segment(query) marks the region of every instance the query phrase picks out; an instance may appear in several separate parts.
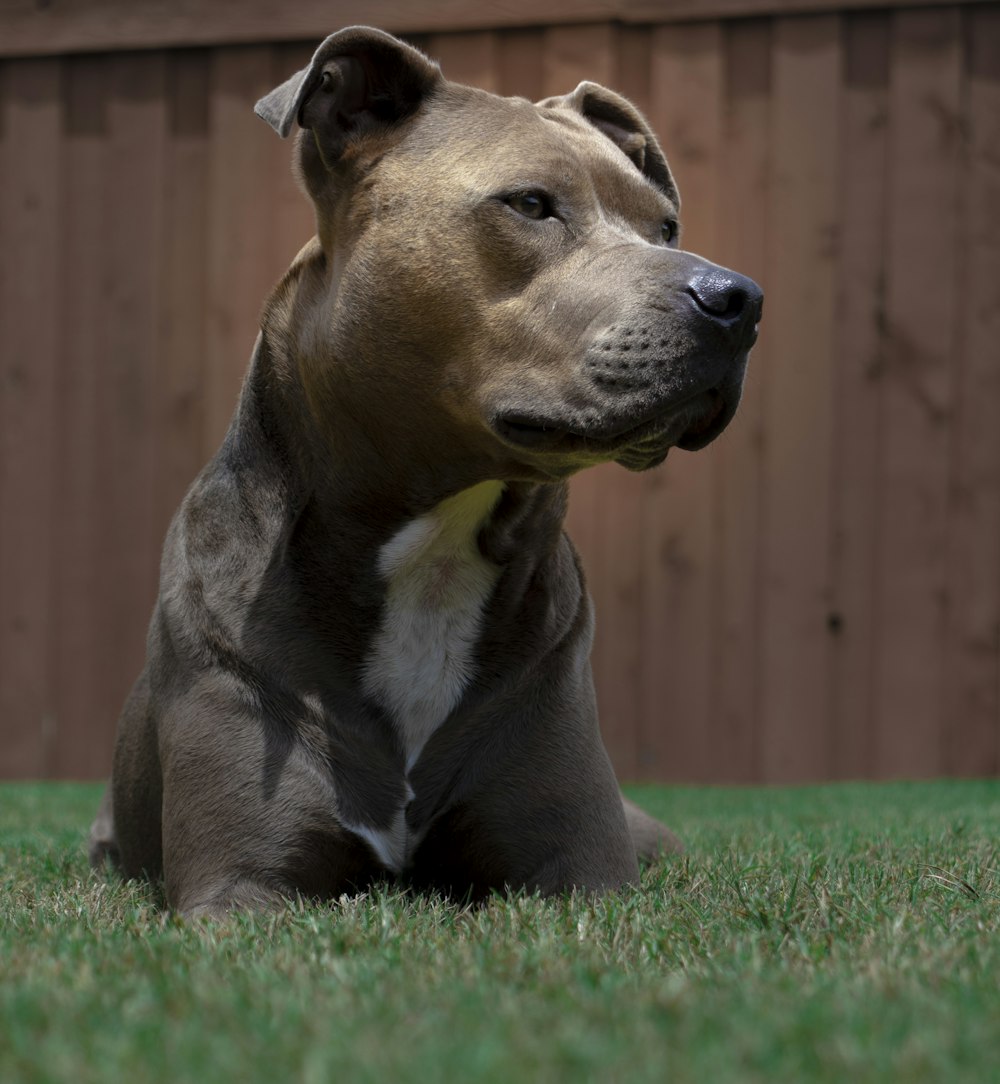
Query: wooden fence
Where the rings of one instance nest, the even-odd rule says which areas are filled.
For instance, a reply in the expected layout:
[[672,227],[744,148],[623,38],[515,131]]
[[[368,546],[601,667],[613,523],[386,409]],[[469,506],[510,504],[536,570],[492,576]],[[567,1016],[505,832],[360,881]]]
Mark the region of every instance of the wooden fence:
[[[694,456],[674,451],[664,468],[639,477],[608,466],[574,482],[570,529],[584,556],[599,613],[595,664],[605,737],[623,778],[729,782],[996,773],[1000,764],[1000,5],[898,6],[730,3],[570,4],[581,24],[489,29],[490,7],[478,6],[480,30],[409,35],[458,80],[531,98],[568,90],[584,77],[612,85],[638,102],[662,137],[683,194],[687,246],[755,277],[766,288],[766,315],[740,415],[716,445]],[[302,41],[265,44],[271,23],[237,22],[259,41],[211,45],[212,13],[169,32],[128,21],[69,25],[117,1],[0,18],[0,207],[0,776],[96,777],[107,772],[116,714],[141,661],[162,533],[182,492],[218,442],[232,409],[264,296],[312,229],[310,210],[289,175],[290,149],[251,114],[254,100],[305,62],[325,26],[314,4],[288,4]],[[469,24],[439,2],[421,27],[390,3],[383,25],[408,31]],[[556,18],[554,4],[517,4],[524,23]]]

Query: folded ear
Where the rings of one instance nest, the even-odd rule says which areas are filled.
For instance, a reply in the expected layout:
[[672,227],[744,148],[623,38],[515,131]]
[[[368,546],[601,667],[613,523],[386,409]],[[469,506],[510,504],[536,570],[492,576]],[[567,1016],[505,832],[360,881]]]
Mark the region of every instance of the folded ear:
[[424,97],[443,79],[437,66],[417,50],[388,34],[369,27],[351,27],[333,34],[320,45],[309,64],[256,103],[255,112],[284,138],[289,135],[295,122],[313,131],[318,148],[328,166],[339,158],[348,137],[380,124],[391,124],[415,111]]
[[537,104],[543,107],[572,109],[580,114],[618,146],[637,168],[675,202],[679,204],[679,195],[664,155],[652,130],[638,109],[624,97],[598,84],[584,81],[571,94],[545,99]]

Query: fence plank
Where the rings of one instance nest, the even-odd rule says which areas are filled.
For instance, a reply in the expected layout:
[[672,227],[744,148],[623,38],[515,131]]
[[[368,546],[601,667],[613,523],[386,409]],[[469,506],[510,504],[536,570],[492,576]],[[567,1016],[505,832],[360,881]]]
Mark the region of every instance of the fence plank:
[[51,612],[52,692],[57,739],[50,752],[49,772],[56,777],[88,777],[110,762],[109,732],[115,720],[98,718],[102,682],[94,658],[104,634],[105,602],[99,572],[109,535],[99,509],[110,484],[97,452],[102,430],[103,375],[106,362],[106,329],[104,320],[106,211],[108,65],[102,58],[82,57],[67,60],[64,77],[65,128],[64,173],[73,180],[62,190],[62,238],[59,264],[61,303],[55,448],[58,466],[54,483],[59,529],[53,533],[52,603]]
[[948,492],[953,400],[950,356],[954,331],[956,252],[951,244],[934,245],[934,240],[956,236],[957,173],[961,138],[959,90],[960,41],[958,12],[945,10],[894,15],[890,98],[891,156],[887,244],[886,351],[882,484],[885,494],[880,532],[879,654],[877,676],[876,770],[883,775],[928,776],[941,768],[941,715],[943,708],[943,663],[947,577]]
[[877,592],[876,537],[882,496],[875,467],[880,455],[882,346],[885,297],[884,224],[886,211],[889,50],[889,22],[885,14],[866,14],[846,19],[841,176],[843,207],[837,289],[836,356],[836,425],[838,434],[834,465],[833,573],[834,595],[830,619],[834,671],[831,773],[842,778],[864,776],[871,770],[874,752],[873,656],[876,649],[874,601]]
[[969,67],[967,87],[967,141],[961,164],[964,204],[954,243],[961,280],[956,311],[958,387],[949,519],[952,537],[948,563],[951,579],[946,694],[943,715],[943,767],[949,774],[984,775],[1000,772],[1000,424],[1000,214],[1000,6],[996,7],[966,12]]
[[544,34],[544,79],[543,94],[556,95],[570,93],[582,79],[608,85],[614,85],[617,73],[616,29],[607,23],[580,27],[549,27]]
[[[675,451],[659,474],[650,478],[643,514],[643,640],[649,646],[642,673],[642,749],[652,751],[651,775],[701,780],[711,777],[710,721],[715,645],[717,526],[715,495],[715,460],[711,450],[691,456]],[[708,23],[655,30],[651,47],[650,120],[661,137],[682,197],[683,247],[711,257],[717,242],[716,219],[717,184],[721,153],[723,55],[720,25]]]
[[207,459],[219,446],[232,416],[257,330],[259,315],[265,299],[283,269],[275,255],[274,232],[268,216],[274,197],[274,156],[283,154],[290,161],[292,141],[281,142],[252,112],[254,102],[274,87],[271,50],[261,47],[219,50],[213,53],[210,94],[210,119],[209,208],[208,319],[206,329],[206,379],[203,448]]
[[843,209],[837,184],[838,94],[840,75],[839,25],[836,16],[776,20],[773,65],[772,173],[768,209],[768,314],[763,324],[769,367],[766,390],[765,490],[761,736],[763,778],[773,781],[822,779],[829,761],[830,654],[828,645],[830,490],[836,227]]
[[540,30],[512,30],[499,32],[497,38],[498,92],[507,95],[524,97],[535,102],[544,96],[544,33]]
[[454,82],[463,83],[493,92],[498,92],[497,34],[486,31],[430,35],[426,45],[426,53],[439,63],[445,77]]
[[167,101],[169,139],[164,154],[164,227],[160,327],[160,360],[156,375],[157,443],[155,529],[161,538],[179,501],[201,467],[206,453],[202,440],[204,424],[203,390],[206,380],[204,347],[207,304],[209,116],[209,54],[204,51],[185,51],[172,55],[168,72]]
[[619,29],[617,37],[617,50],[618,58],[616,76],[613,88],[631,100],[647,118],[651,107],[650,81],[651,63],[651,43],[652,35],[647,27],[636,27],[626,26]]
[[98,317],[104,329],[96,455],[102,484],[94,514],[100,518],[102,543],[95,573],[102,602],[102,635],[92,650],[99,691],[89,762],[80,769],[94,775],[96,762],[105,765],[115,722],[124,698],[143,662],[145,633],[156,588],[157,556],[161,542],[156,519],[157,438],[156,375],[161,358],[159,332],[166,128],[166,54],[120,55],[109,62],[107,120],[102,287]]
[[52,317],[59,307],[58,274],[61,246],[59,205],[61,169],[60,69],[56,60],[30,60],[5,64],[3,100],[4,161],[0,182],[0,246],[6,266],[0,294],[0,325],[4,330],[4,348],[0,371],[0,578],[3,617],[0,626],[0,725],[3,775],[16,777],[43,776],[54,737],[50,692],[48,620],[51,600],[52,492],[55,471],[54,436],[55,383],[58,364],[57,322]]
[[[720,533],[718,563],[719,601],[712,726],[713,746],[712,780],[722,782],[747,782],[759,778],[760,745],[759,726],[760,664],[761,501],[764,433],[763,404],[768,365],[766,338],[752,354],[739,413],[716,445]],[[717,242],[721,262],[765,284],[771,100],[771,31],[767,22],[747,22],[727,25],[725,45],[725,127],[719,167],[725,180],[718,194]],[[765,328],[770,321],[770,302],[765,294]]]

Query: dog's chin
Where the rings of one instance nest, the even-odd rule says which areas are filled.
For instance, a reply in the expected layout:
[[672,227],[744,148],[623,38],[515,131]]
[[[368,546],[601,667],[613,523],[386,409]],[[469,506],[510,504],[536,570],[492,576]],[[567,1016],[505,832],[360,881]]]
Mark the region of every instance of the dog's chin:
[[682,411],[672,414],[661,424],[629,441],[614,457],[615,462],[633,472],[645,471],[662,464],[672,446],[691,451],[704,447],[716,438],[728,424],[735,410],[720,391],[713,390],[698,397]]
[[673,445],[668,444],[664,446],[653,448],[644,448],[640,447],[627,449],[616,455],[613,461],[628,470],[636,473],[646,471],[658,466],[664,462],[670,450]]
[[503,414],[496,420],[494,428],[503,441],[535,456],[579,457],[581,464],[613,461],[633,472],[645,471],[661,464],[674,446],[692,452],[709,444],[724,430],[735,413],[739,395],[712,388],[693,397],[682,405],[648,416],[643,421],[600,427],[570,428],[556,420],[519,413]]

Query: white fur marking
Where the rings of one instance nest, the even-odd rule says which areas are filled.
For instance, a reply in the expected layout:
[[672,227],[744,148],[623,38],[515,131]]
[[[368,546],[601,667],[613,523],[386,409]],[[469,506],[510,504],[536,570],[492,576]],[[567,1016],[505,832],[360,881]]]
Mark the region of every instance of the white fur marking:
[[472,676],[472,653],[478,637],[483,608],[494,588],[500,570],[481,555],[478,546],[478,534],[499,499],[504,485],[496,481],[481,483],[439,503],[431,512],[410,522],[382,547],[378,561],[379,571],[388,583],[384,617],[365,668],[364,683],[367,692],[381,702],[392,714],[406,751],[407,772],[416,762],[426,742],[460,700]]
[[406,867],[408,856],[408,833],[405,818],[405,806],[398,810],[391,826],[387,829],[378,829],[368,826],[344,823],[343,828],[363,838],[372,848],[379,861],[390,871],[399,873]]

